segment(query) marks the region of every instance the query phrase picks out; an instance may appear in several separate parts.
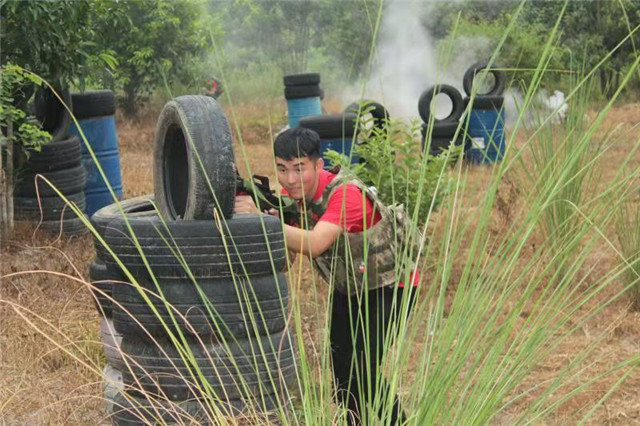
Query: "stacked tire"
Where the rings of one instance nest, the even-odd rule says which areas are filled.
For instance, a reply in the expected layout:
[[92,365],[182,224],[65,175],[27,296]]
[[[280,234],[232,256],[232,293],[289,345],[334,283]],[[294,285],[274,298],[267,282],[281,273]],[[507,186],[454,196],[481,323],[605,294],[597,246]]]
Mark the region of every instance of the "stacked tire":
[[[85,186],[86,200],[86,211],[90,216],[99,209],[114,202],[110,189],[111,188],[119,200],[122,196],[122,181],[115,118],[116,105],[114,93],[110,90],[95,90],[72,94],[73,111],[78,124],[72,123],[70,127],[70,133],[79,137],[83,134],[97,159],[94,159],[85,143],[81,143],[82,159],[87,177]],[[100,168],[101,168],[107,180],[101,175]]]
[[[70,106],[71,102],[68,90],[59,90],[63,104],[49,88],[36,90],[34,106],[36,118],[42,125],[42,129],[53,135],[51,141],[41,147],[40,151],[34,151],[26,155],[17,149],[14,164],[18,172],[14,193],[14,210],[16,220],[38,222],[39,228],[56,233],[61,232],[68,235],[76,235],[86,232],[87,229],[82,220],[59,194],[75,205],[83,213],[85,209],[85,195],[84,191],[86,175],[81,162],[80,141],[77,137],[68,135],[70,116],[64,105]],[[55,189],[48,184],[45,179],[53,185]]]
[[320,75],[317,73],[306,73],[302,74],[297,74],[287,75],[283,77],[284,89],[284,95],[287,102],[288,118],[289,128],[297,127],[301,118],[309,116],[322,114],[322,106],[321,101],[324,97],[324,93],[320,86]]
[[[465,159],[472,164],[489,164],[499,162],[504,157],[505,145],[504,123],[505,121],[504,100],[503,94],[506,81],[504,73],[494,68],[488,68],[488,63],[483,62],[472,65],[466,72],[463,79],[463,87],[467,96],[464,100],[464,108],[469,110],[469,116],[465,123],[465,132],[469,142],[465,154]],[[476,79],[480,73],[484,73],[486,79],[492,78],[490,89],[485,91],[473,90]],[[471,107],[467,108],[471,102]]]
[[[463,103],[462,98],[458,90],[452,86],[444,84],[440,84],[432,87],[424,91],[419,99],[418,108],[419,113],[424,122],[421,127],[421,141],[423,151],[428,150],[428,153],[433,156],[441,155],[443,151],[449,149],[452,145],[461,146],[464,140],[463,133],[460,129],[460,121],[463,111]],[[441,94],[447,96],[450,100],[452,106],[449,115],[443,118],[439,118],[435,115],[432,107],[434,99]]]
[[107,245],[97,242],[97,264],[102,264],[110,285],[112,304],[101,311],[111,311],[114,330],[122,339],[120,343],[122,388],[108,395],[105,388],[105,399],[113,397],[110,412],[114,424],[181,423],[206,423],[220,416],[232,416],[244,412],[266,412],[285,405],[290,399],[289,390],[296,378],[294,341],[286,326],[288,296],[286,279],[282,273],[285,263],[284,235],[280,221],[275,217],[260,215],[232,215],[235,195],[235,167],[228,122],[213,98],[202,96],[183,96],[170,101],[159,116],[155,144],[155,195],[122,202],[124,216],[116,205],[100,209],[92,218],[96,229]]
[[331,169],[330,160],[327,154],[329,150],[335,151],[349,158],[352,164],[360,163],[360,159],[354,148],[354,144],[358,128],[358,114],[347,112],[342,114],[313,116],[306,117],[300,120],[299,127],[306,128],[313,130],[320,136],[320,147],[321,155],[324,160],[324,168],[327,170]]

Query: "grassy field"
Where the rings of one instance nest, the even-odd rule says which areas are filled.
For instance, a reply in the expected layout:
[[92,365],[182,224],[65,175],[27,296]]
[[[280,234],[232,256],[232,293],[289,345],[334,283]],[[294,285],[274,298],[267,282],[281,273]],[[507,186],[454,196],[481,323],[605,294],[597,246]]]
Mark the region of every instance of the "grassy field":
[[[34,225],[19,225],[3,239],[1,247],[0,316],[0,418],[4,424],[96,424],[104,421],[101,374],[104,362],[99,332],[99,318],[87,287],[88,271],[94,252],[91,235],[75,238],[59,238],[36,231]],[[585,348],[596,345],[582,364],[581,376],[567,378],[560,389],[570,389],[589,379],[596,380],[586,390],[567,400],[557,410],[541,419],[540,424],[573,424],[606,395],[606,401],[597,408],[587,423],[629,425],[640,424],[640,368],[632,369],[620,384],[621,372],[597,378],[615,365],[640,353],[640,313],[629,313],[627,299],[622,297],[609,304],[563,341],[553,354],[535,366],[517,388],[534,390],[494,418],[496,424],[510,424],[536,397],[535,385],[549,382]],[[238,123],[234,133],[240,131],[248,157],[245,162],[238,148],[236,152],[239,170],[244,174],[248,164],[253,173],[268,175],[275,182],[270,143],[273,135],[285,121],[283,101],[266,105],[248,104],[234,106]],[[154,127],[158,111],[149,111],[136,122],[117,119],[125,199],[153,191],[152,156]],[[599,184],[610,181],[639,135],[640,103],[615,106],[598,132],[622,137],[602,158],[601,176],[588,191],[600,191]],[[298,282],[291,282],[292,303],[300,305],[303,328],[299,330],[310,354],[324,340],[327,289],[323,282],[312,289],[309,267],[305,261]],[[500,183],[488,230],[497,239],[526,214],[529,191],[518,174],[509,172]],[[615,252],[603,241],[590,252],[586,267],[577,273],[574,285],[586,289],[619,263]],[[489,184],[491,169],[486,167],[468,168],[464,167],[468,182],[467,195],[458,208],[468,218],[479,211],[483,193]],[[445,311],[451,307],[458,282],[463,274],[466,245],[472,245],[471,229],[463,238],[446,285]],[[623,282],[616,282],[580,308],[577,317],[620,291]],[[423,339],[415,338],[408,368],[410,374],[419,371],[420,354],[427,345]],[[544,237],[534,233],[523,250],[522,265],[544,244]],[[427,259],[422,286],[430,286],[438,265],[430,265]],[[446,212],[437,212],[432,222],[436,235],[447,217]],[[324,104],[329,113],[341,110],[338,102],[327,99]],[[416,314],[409,321],[427,324],[427,319]],[[636,152],[631,161],[640,168],[640,153]],[[431,303],[425,292],[420,304],[427,306]],[[528,314],[525,308],[520,315],[520,321],[527,321]],[[408,399],[415,397],[401,388],[401,396]],[[564,328],[574,326],[570,318]],[[612,228],[604,231],[614,236]],[[606,393],[617,383],[611,394]]]

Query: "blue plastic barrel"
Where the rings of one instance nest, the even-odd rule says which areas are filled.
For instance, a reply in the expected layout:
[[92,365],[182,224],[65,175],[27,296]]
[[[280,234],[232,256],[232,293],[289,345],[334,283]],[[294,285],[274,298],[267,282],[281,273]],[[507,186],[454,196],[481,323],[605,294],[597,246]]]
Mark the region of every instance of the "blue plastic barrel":
[[[78,120],[81,128],[84,133],[106,176],[108,181],[118,198],[122,198],[122,181],[117,137],[114,116],[104,116],[90,119]],[[86,201],[86,213],[90,216],[99,209],[114,202],[107,185],[101,175],[84,142],[81,143],[82,149],[83,163],[87,172],[87,182],[85,191]],[[68,133],[80,136],[78,128],[73,122]]]
[[351,164],[356,164],[360,162],[360,159],[356,152],[351,153],[352,145],[352,138],[350,135],[348,138],[340,139],[320,139],[320,147],[321,155],[324,160],[324,170],[331,170],[330,162],[326,154],[327,150],[332,150],[342,154],[348,157],[352,154],[351,159]]
[[[475,101],[472,109],[470,113],[467,130],[467,148],[465,152],[465,159],[469,162],[475,164],[491,164],[501,161],[504,156],[505,148],[505,140],[504,127],[505,115],[502,97],[483,97],[479,96]],[[485,98],[500,98],[491,100]]]
[[297,127],[301,118],[312,115],[322,115],[322,106],[320,97],[299,98],[287,100],[288,118],[289,127],[292,128]]

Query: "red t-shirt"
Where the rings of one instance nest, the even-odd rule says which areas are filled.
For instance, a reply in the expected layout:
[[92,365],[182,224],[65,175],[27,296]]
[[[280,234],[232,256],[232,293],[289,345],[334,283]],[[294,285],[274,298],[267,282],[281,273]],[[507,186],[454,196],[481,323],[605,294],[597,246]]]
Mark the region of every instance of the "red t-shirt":
[[[356,185],[351,184],[347,184],[335,190],[328,201],[327,208],[321,217],[312,217],[317,222],[324,221],[341,226],[346,232],[351,233],[363,232],[365,228],[365,222],[364,218],[366,217],[366,230],[381,220],[380,212],[375,211],[371,202]],[[323,192],[327,186],[337,175],[324,170],[320,172],[318,188],[312,200],[317,202],[321,200]],[[414,286],[418,285],[419,278],[419,274],[417,270],[412,274],[411,280]],[[283,195],[288,195],[285,189],[282,190]],[[398,286],[403,287],[404,283],[400,282]],[[363,209],[363,199],[365,204]]]

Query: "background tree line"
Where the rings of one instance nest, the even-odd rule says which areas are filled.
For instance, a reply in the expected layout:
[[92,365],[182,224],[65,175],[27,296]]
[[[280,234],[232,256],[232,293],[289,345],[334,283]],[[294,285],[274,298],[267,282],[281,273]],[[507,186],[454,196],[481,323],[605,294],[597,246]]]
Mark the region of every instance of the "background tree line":
[[[376,22],[380,7],[383,15],[396,5],[393,1],[281,0],[174,1],[170,0],[84,0],[24,1],[2,0],[0,4],[1,61],[22,66],[59,85],[71,85],[76,88],[105,87],[115,90],[121,107],[126,114],[132,115],[157,90],[174,92],[199,90],[208,75],[219,75],[224,69],[229,80],[241,81],[247,88],[247,95],[280,93],[279,77],[283,74],[315,69],[331,78],[352,81],[363,75],[376,35]],[[637,55],[636,47],[640,45],[640,3],[633,0],[595,0],[582,2],[569,1],[562,22],[560,35],[550,68],[565,70],[593,66],[613,50],[624,37],[635,31],[632,40],[615,51],[600,72],[601,92],[608,97],[617,86],[621,75]],[[436,44],[451,40],[461,46],[470,40],[482,40],[481,48],[487,56],[493,51],[519,6],[516,1],[433,2],[419,17]],[[564,6],[562,1],[536,2],[526,4],[498,59],[503,66],[525,69],[517,75],[525,81],[529,76],[526,69],[535,68],[540,51]],[[639,76],[629,87],[634,92],[640,91]],[[562,73],[549,77],[561,80]],[[457,21],[457,33],[451,33]]]

